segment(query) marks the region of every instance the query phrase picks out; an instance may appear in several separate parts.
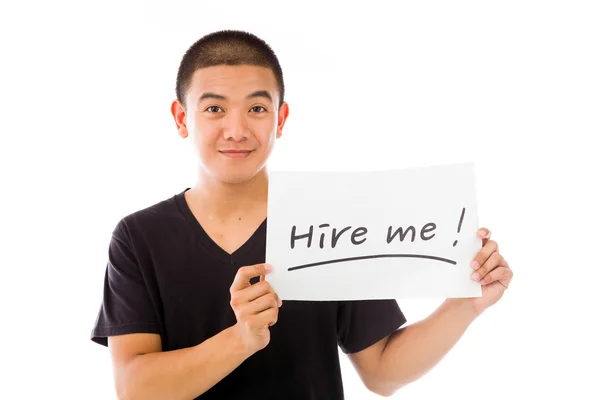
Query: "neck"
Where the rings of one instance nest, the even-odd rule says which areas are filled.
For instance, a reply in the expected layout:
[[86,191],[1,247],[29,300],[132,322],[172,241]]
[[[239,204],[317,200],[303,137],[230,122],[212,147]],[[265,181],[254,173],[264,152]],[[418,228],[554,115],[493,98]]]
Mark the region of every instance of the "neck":
[[262,214],[266,217],[267,208],[268,186],[268,174],[265,166],[256,176],[250,180],[245,182],[236,184],[224,183],[216,180],[212,177],[202,172],[199,173],[195,186],[188,191],[190,200],[203,208],[208,214],[211,219],[215,218],[219,220],[224,221],[257,213]]

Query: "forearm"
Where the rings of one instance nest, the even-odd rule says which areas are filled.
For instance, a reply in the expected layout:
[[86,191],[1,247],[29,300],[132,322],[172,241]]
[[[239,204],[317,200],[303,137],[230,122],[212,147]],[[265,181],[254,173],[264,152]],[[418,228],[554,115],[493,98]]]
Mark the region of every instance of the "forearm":
[[450,350],[458,341],[477,316],[473,309],[465,302],[460,299],[448,299],[429,316],[423,320],[408,326],[393,333],[382,353],[379,367],[378,384],[384,393],[393,393],[401,387],[420,378],[436,365]]
[[140,399],[149,400],[157,399],[164,400],[191,400],[208,390],[239,366],[244,360],[250,356],[235,334],[232,328],[228,328],[211,338],[196,346],[172,351],[150,353],[138,356],[125,367],[126,371],[120,375],[121,382],[117,382],[117,390],[119,394],[119,399],[134,400]]

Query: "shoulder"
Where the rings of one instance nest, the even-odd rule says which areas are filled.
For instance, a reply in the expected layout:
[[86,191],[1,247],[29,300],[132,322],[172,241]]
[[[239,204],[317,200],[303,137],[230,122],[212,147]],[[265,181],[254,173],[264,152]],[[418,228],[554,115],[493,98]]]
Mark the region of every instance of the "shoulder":
[[117,222],[113,230],[112,234],[116,239],[127,243],[138,240],[146,241],[154,237],[165,236],[175,233],[173,231],[179,231],[181,226],[186,223],[179,203],[182,192],[167,198],[153,203],[143,208],[134,211],[120,218]]

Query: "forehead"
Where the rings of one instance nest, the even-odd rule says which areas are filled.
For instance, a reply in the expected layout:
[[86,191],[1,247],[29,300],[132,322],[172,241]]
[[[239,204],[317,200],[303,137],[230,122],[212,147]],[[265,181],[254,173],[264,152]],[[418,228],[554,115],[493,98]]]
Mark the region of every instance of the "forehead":
[[236,65],[234,66],[222,65],[198,69],[194,72],[188,94],[189,95],[197,98],[201,93],[207,92],[211,92],[223,95],[229,97],[241,97],[258,90],[265,90],[272,92],[272,96],[278,96],[276,79],[271,69],[265,67],[246,65]]

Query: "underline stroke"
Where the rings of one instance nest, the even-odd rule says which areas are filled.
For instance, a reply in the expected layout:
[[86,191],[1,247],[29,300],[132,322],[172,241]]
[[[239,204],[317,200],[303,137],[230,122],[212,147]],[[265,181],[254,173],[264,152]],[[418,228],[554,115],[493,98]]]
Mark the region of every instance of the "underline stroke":
[[329,260],[313,263],[300,265],[288,268],[288,271],[290,271],[323,265],[342,262],[358,260],[381,258],[422,258],[435,260],[448,263],[454,265],[458,262],[449,259],[433,256],[428,255],[410,254],[380,254],[378,255],[373,255],[353,257]]

